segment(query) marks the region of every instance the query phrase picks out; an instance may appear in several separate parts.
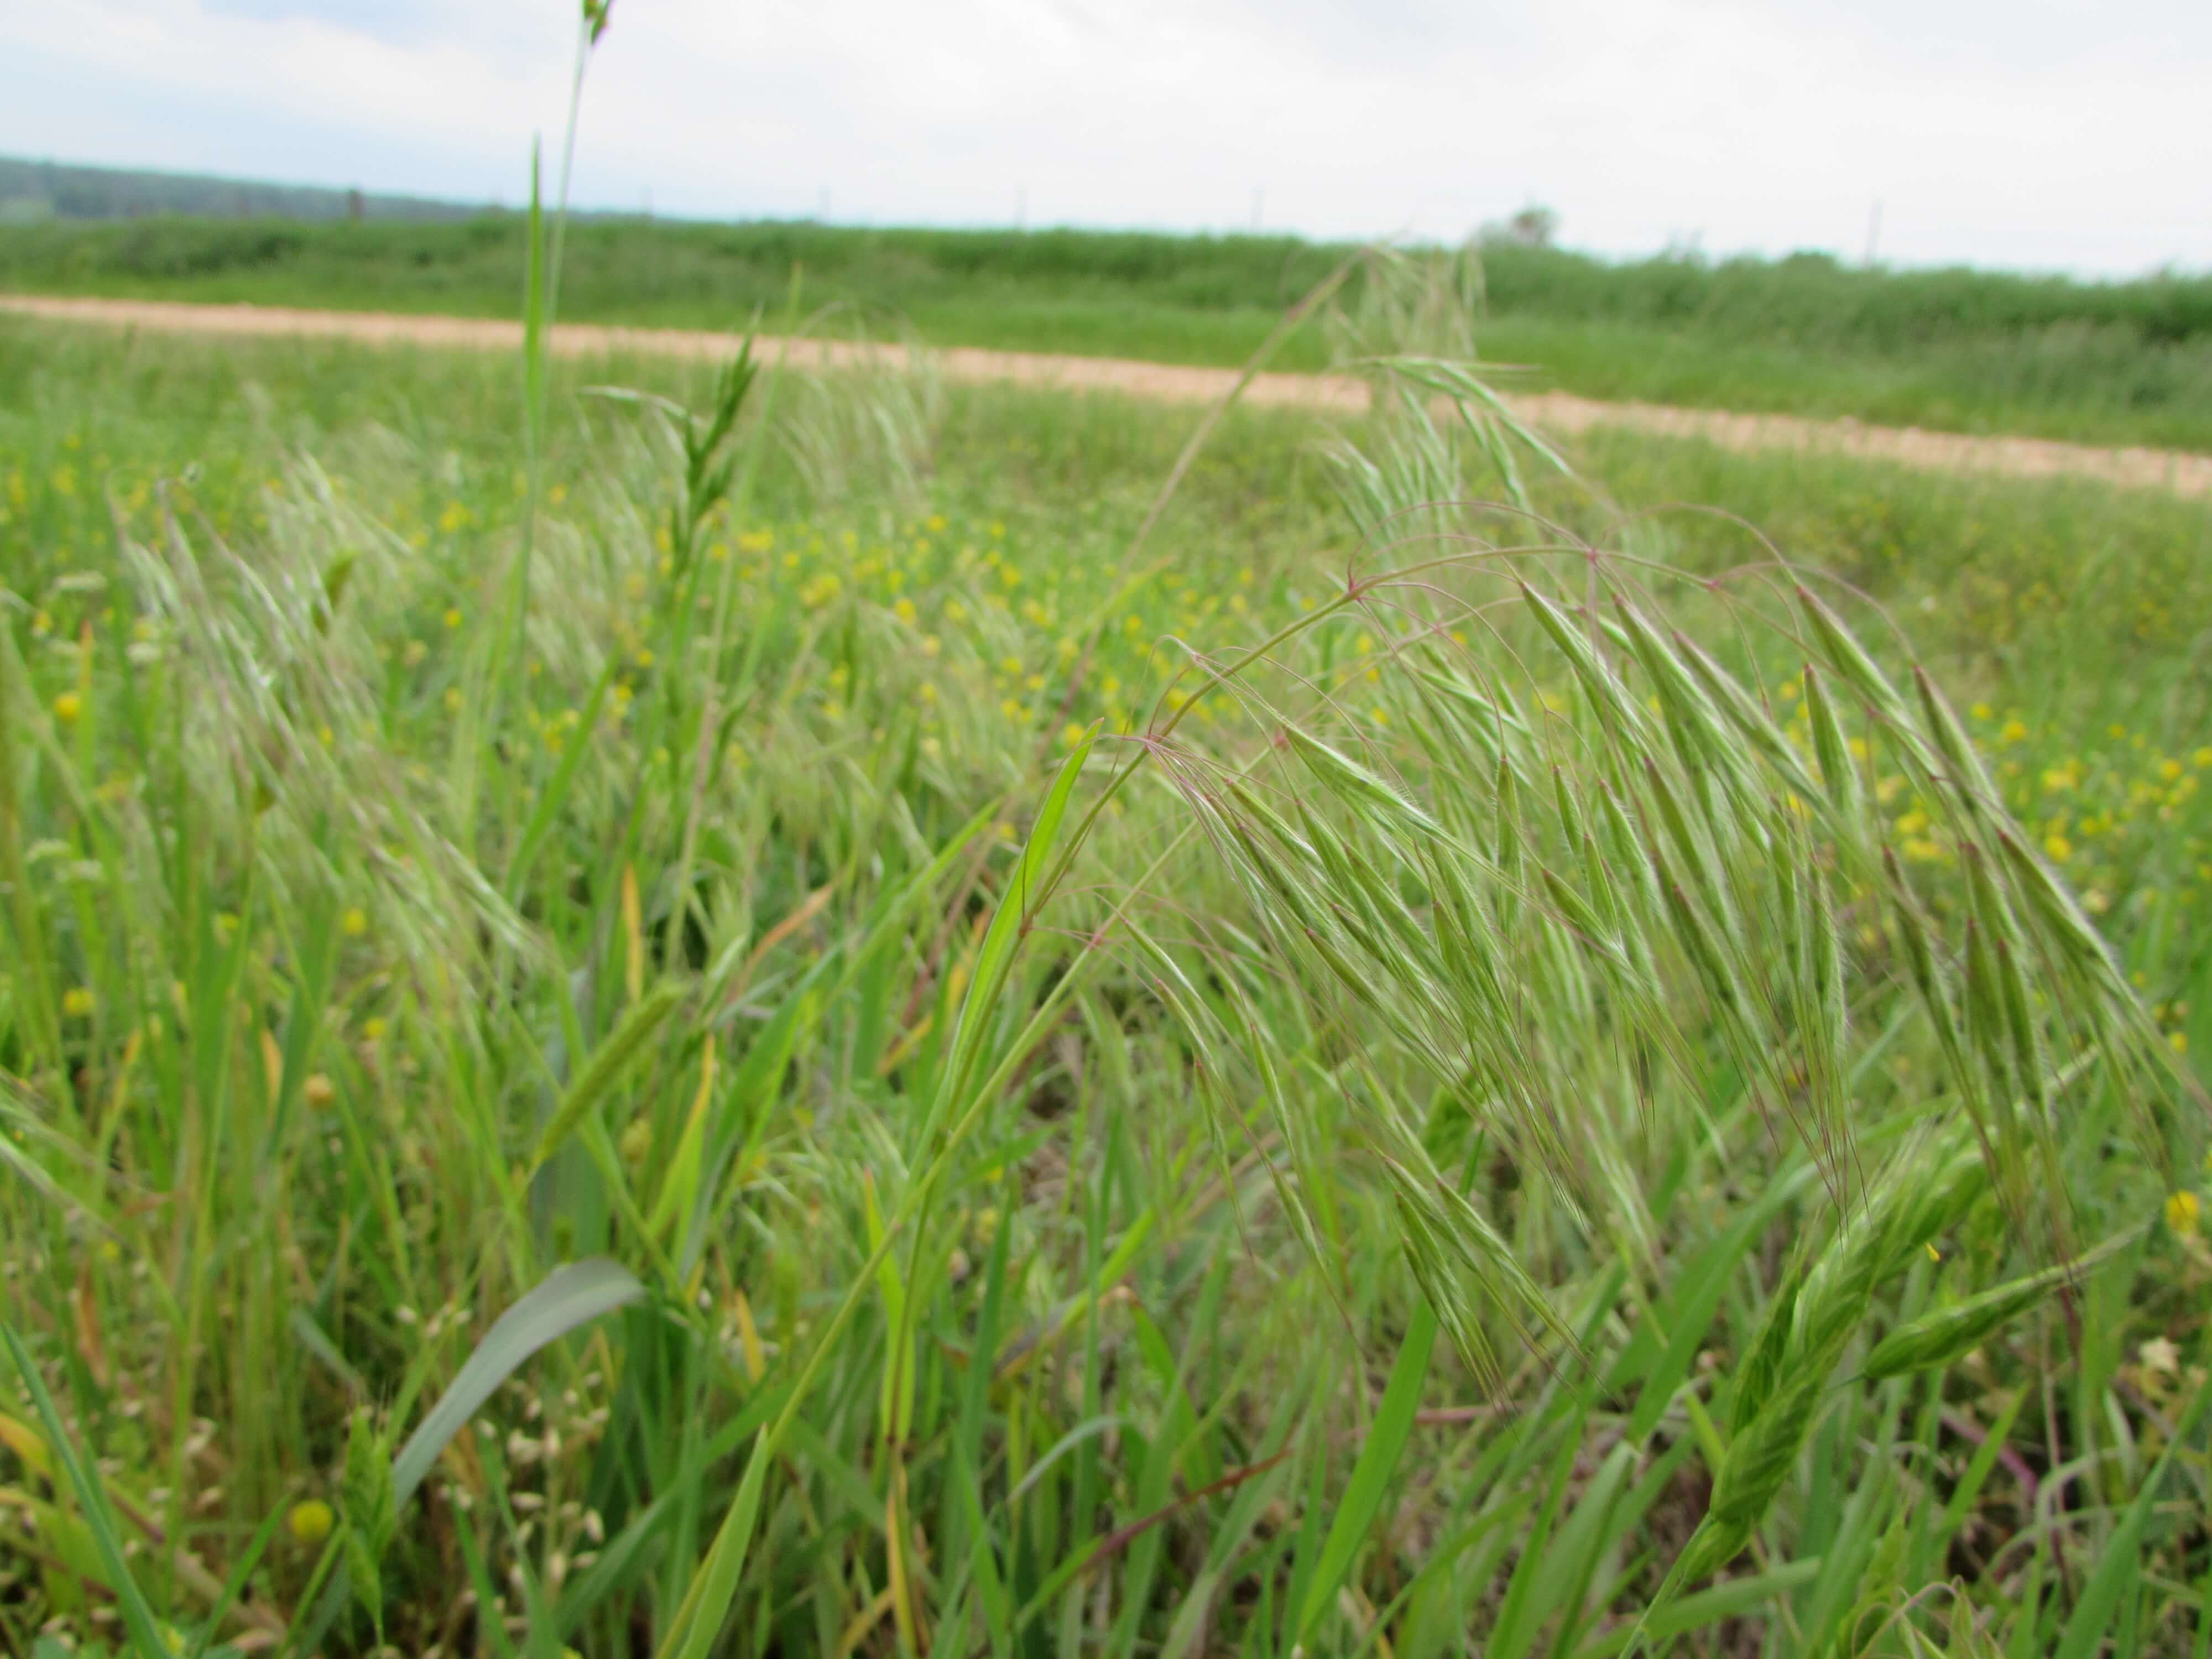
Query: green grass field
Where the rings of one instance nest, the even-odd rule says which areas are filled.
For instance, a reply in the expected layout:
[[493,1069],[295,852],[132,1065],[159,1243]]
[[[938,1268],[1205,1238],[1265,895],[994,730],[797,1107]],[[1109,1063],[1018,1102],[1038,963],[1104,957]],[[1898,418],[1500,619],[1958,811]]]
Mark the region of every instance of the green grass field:
[[[1960,270],[1864,272],[1817,258],[1709,264],[1671,258],[1611,264],[1564,252],[1504,245],[1483,254],[1483,357],[1526,370],[1510,384],[1556,386],[1590,396],[1826,416],[1975,432],[2020,432],[2087,441],[2212,449],[2212,278],[2180,276],[2103,284]],[[573,320],[716,328],[741,325],[757,307],[780,311],[796,268],[811,302],[856,305],[885,325],[902,320],[933,343],[1218,364],[1242,363],[1283,309],[1352,250],[1277,236],[1185,237],[1116,233],[875,230],[794,223],[714,225],[594,219],[573,225],[566,251],[562,313]],[[527,230],[520,216],[455,223],[319,223],[165,219],[0,228],[0,289],[499,316],[518,311]],[[1285,367],[1322,368],[1332,349],[1316,330],[1289,344]]]
[[1164,497],[1196,416],[1097,398],[763,374],[718,434],[713,380],[659,361],[556,365],[534,455],[517,366],[469,357],[0,326],[0,1194],[10,1356],[0,1396],[0,1637],[11,1650],[648,1655],[2202,1655],[2209,1632],[2205,1186],[2212,748],[2202,618],[2212,613],[2212,515],[2158,495],[1933,477],[1602,433],[1560,474],[1504,434],[1233,412]]

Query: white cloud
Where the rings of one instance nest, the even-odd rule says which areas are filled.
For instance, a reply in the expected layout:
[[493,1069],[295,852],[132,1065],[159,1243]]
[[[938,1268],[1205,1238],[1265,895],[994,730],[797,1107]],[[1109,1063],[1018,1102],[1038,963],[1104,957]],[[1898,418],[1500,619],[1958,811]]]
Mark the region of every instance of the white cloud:
[[[2127,273],[2166,261],[2212,266],[2212,127],[2200,112],[2212,75],[2212,8],[2173,0],[2099,8],[2062,0],[1559,0],[1541,9],[1433,0],[1359,4],[1345,0],[620,0],[586,87],[576,195],[586,204],[720,216],[812,213],[880,222],[1008,223],[1024,201],[1029,222],[1238,228],[1262,191],[1266,222],[1319,234],[1457,234],[1534,199],[1559,209],[1569,242],[1625,253],[1692,236],[1711,251],[1859,250],[1878,199],[1884,257]],[[559,0],[80,0],[0,13],[0,151],[517,201],[532,131],[559,141],[576,11]]]

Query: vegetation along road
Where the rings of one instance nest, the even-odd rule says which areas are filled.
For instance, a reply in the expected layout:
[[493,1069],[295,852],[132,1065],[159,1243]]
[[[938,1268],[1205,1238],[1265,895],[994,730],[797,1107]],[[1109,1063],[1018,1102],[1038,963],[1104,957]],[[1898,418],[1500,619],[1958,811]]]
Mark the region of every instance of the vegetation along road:
[[[1935,471],[2038,477],[2075,476],[2198,497],[2212,493],[2212,457],[2139,447],[2110,447],[2021,436],[1990,436],[1865,425],[1856,422],[1595,400],[1558,391],[1514,398],[1516,412],[1535,426],[1557,433],[1577,433],[1601,424],[1711,441],[1729,448],[1814,450]],[[521,343],[520,324],[485,319],[107,299],[0,295],[0,309],[48,319],[214,334],[335,337],[381,343],[513,350]],[[942,372],[954,380],[1114,392],[1164,401],[1210,403],[1236,384],[1237,372],[1224,368],[956,347],[937,356]],[[735,337],[718,331],[563,325],[555,330],[554,351],[584,358],[619,350],[695,357],[726,356]],[[1351,411],[1365,407],[1364,383],[1339,374],[1261,374],[1244,392],[1253,404]],[[787,343],[799,360],[816,365],[904,355],[902,347],[798,340]]]

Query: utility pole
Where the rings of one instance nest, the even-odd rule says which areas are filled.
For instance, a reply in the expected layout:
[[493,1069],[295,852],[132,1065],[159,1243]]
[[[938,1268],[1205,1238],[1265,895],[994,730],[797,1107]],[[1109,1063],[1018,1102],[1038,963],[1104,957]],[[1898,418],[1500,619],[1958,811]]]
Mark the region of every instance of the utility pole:
[[1882,216],[1882,205],[1879,198],[1873,204],[1868,233],[1863,264],[1870,269],[1875,262]]
[[1251,229],[1256,234],[1261,228],[1264,196],[1263,188],[1255,187],[1251,221]]

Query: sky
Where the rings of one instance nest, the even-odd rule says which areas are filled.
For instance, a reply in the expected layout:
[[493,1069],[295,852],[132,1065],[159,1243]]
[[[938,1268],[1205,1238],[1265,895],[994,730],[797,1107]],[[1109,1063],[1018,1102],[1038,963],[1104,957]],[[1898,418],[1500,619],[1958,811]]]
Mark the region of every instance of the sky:
[[[1713,257],[1814,249],[1903,265],[1954,263],[2106,276],[2212,267],[2212,12],[2209,0],[619,0],[585,81],[572,198],[580,205],[714,218],[820,216],[850,223],[1134,227],[1453,240],[1533,203],[1555,210],[1565,245],[1617,256],[1693,245]],[[577,45],[575,0],[28,0],[0,6],[0,154],[520,204],[534,133],[556,169]]]

